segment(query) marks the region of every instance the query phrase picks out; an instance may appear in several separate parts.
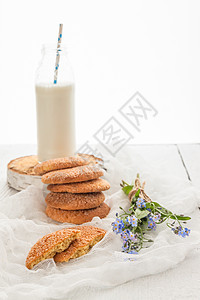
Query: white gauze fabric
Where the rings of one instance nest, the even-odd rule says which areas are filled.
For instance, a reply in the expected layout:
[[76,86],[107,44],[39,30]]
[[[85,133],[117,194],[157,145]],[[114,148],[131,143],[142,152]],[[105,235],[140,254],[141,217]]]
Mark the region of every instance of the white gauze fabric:
[[[70,224],[61,224],[53,221],[45,215],[45,203],[42,189],[31,186],[27,189],[12,196],[0,200],[0,270],[1,274],[0,281],[0,299],[56,299],[65,298],[69,292],[78,287],[86,286],[99,287],[112,287],[142,276],[163,272],[181,262],[192,250],[200,245],[200,232],[198,204],[199,204],[199,192],[187,179],[183,180],[172,175],[165,161],[158,165],[153,165],[135,152],[127,149],[116,158],[109,158],[108,171],[104,176],[111,184],[111,189],[106,192],[106,202],[111,208],[109,215],[104,219],[94,218],[88,225],[93,225],[106,229],[107,233],[104,239],[94,246],[88,254],[77,259],[72,260],[67,263],[55,264],[52,258],[35,266],[33,270],[28,270],[25,266],[25,261],[30,248],[44,235],[72,225]],[[186,226],[191,229],[191,235],[186,238],[178,237],[162,223],[155,232],[149,233],[155,241],[149,248],[145,248],[136,255],[122,253],[120,236],[112,232],[111,226],[120,205],[127,210],[129,206],[129,199],[121,190],[119,184],[122,179],[128,182],[133,182],[138,171],[142,180],[146,181],[146,192],[155,201],[175,212],[189,215],[193,218]]]

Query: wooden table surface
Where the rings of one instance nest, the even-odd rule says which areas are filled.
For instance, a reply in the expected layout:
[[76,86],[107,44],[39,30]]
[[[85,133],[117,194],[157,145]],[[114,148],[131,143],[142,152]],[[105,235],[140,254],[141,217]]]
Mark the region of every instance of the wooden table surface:
[[[67,299],[79,299],[83,300],[98,299],[152,299],[200,299],[200,249],[195,249],[185,260],[174,268],[165,272],[159,274],[148,276],[131,281],[111,289],[96,289],[89,287],[72,292]],[[168,166],[173,174],[185,179],[186,178],[191,181],[196,187],[200,189],[200,144],[184,144],[180,145],[132,145],[137,148],[141,155],[144,155],[146,160],[150,160],[157,163],[163,159],[163,156],[167,157],[169,163]],[[6,168],[7,164],[10,160],[21,156],[35,154],[37,148],[33,145],[0,145],[0,199],[6,196],[13,195],[15,191],[9,188],[6,183]]]

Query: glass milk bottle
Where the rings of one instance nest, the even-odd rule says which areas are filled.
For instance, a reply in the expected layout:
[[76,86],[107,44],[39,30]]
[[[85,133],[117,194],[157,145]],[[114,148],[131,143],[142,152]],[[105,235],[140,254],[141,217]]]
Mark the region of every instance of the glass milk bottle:
[[37,138],[38,160],[42,161],[54,158],[70,156],[74,155],[75,151],[75,123],[74,100],[74,80],[72,70],[67,57],[66,48],[61,45],[57,50],[57,45],[44,45],[42,49],[42,58],[36,73],[36,79],[35,83],[36,97],[37,119]]

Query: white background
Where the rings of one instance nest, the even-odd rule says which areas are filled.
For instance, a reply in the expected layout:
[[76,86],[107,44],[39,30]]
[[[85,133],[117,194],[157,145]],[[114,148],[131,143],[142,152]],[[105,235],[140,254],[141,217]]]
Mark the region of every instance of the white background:
[[90,138],[112,115],[118,116],[117,110],[138,90],[159,112],[157,116],[144,122],[141,133],[136,134],[134,143],[161,143],[200,142],[200,104],[199,74],[200,68],[200,1],[170,0],[122,1],[116,0],[54,1],[0,0],[0,129],[0,144],[27,143],[36,143],[36,119],[34,85],[34,75],[40,56],[41,45],[46,42],[57,42],[58,24],[63,22],[63,43],[67,44],[69,55],[76,79],[76,118],[77,140],[79,144]]

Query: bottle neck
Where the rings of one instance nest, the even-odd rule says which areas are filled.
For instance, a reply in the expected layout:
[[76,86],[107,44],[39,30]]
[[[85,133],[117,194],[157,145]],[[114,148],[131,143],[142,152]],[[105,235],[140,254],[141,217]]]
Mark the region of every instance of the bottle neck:
[[42,50],[42,55],[40,63],[36,73],[36,85],[41,85],[62,84],[60,85],[67,84],[73,84],[74,80],[73,78],[73,74],[70,63],[69,62],[67,54],[66,47],[61,45],[58,49],[56,45],[46,44],[48,45],[43,45]]

